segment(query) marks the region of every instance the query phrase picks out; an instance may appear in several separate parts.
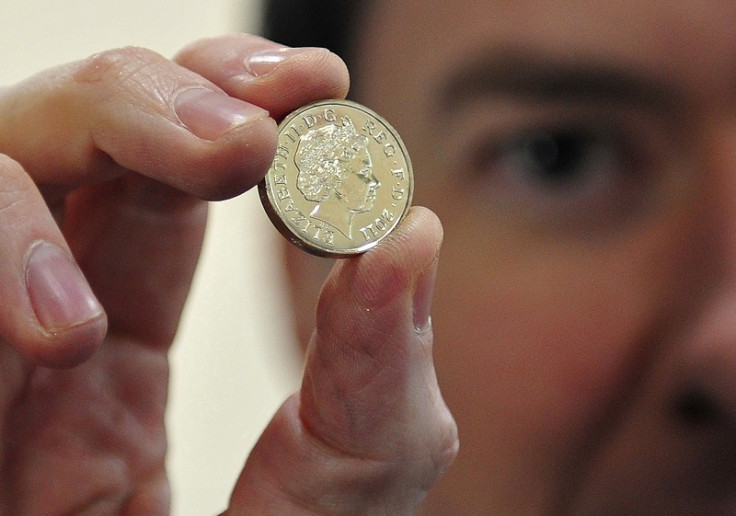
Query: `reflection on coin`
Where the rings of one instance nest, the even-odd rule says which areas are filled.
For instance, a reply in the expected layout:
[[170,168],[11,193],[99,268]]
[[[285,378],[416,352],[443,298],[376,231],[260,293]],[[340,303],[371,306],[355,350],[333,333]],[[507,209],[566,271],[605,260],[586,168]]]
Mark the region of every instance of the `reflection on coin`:
[[374,246],[396,227],[409,209],[413,192],[413,175],[408,153],[397,133],[384,119],[364,106],[348,101],[331,100],[317,102],[303,107],[286,117],[279,127],[278,147],[274,161],[259,188],[261,200],[272,222],[287,239],[307,251],[321,256],[344,257],[364,252]]

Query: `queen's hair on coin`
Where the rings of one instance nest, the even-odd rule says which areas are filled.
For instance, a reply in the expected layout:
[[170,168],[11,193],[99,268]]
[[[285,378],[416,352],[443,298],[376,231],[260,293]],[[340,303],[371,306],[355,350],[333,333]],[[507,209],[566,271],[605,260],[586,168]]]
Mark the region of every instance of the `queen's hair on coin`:
[[273,224],[288,240],[306,251],[320,256],[345,257],[361,253],[373,247],[399,224],[409,209],[413,193],[413,174],[409,155],[397,132],[387,121],[371,110],[352,101],[340,100],[325,100],[306,105],[287,116],[279,126],[277,151],[273,162],[259,188],[260,197],[265,210]]

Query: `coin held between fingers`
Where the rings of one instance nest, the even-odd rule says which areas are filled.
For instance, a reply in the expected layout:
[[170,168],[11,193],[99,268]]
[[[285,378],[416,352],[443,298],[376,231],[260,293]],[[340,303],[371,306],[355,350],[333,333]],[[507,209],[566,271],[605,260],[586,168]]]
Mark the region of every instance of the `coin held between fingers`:
[[280,232],[292,243],[313,254],[332,257],[346,257],[364,252],[373,247],[397,226],[409,210],[413,193],[413,174],[409,155],[397,132],[387,121],[371,110],[354,102],[342,100],[328,100],[309,104],[288,115],[279,126],[278,146],[275,158],[265,178],[259,185],[260,197],[268,216]]

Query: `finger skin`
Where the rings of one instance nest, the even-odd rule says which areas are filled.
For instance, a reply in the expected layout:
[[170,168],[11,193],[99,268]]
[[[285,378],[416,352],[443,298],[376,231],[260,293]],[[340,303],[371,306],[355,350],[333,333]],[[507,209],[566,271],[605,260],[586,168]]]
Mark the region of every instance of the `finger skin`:
[[67,197],[63,229],[68,242],[107,313],[110,333],[116,336],[136,339],[147,346],[165,351],[173,341],[199,257],[207,220],[207,203],[162,184],[140,176],[128,175],[100,185],[91,185]]
[[175,108],[176,97],[183,91],[194,88],[218,90],[214,85],[153,52],[136,48],[125,48],[102,53],[85,60],[45,72],[5,91],[0,100],[0,149],[19,161],[39,184],[65,185],[70,189],[87,182],[109,179],[128,171],[135,171],[199,197],[215,199],[235,195],[257,183],[271,158],[274,146],[275,126],[264,111],[214,142],[204,140],[191,133],[178,118]]
[[318,304],[317,325],[308,353],[304,380],[300,391],[282,406],[251,454],[236,487],[227,514],[413,514],[431,486],[450,464],[458,450],[457,429],[439,391],[431,357],[432,333],[425,314],[433,279],[441,237],[441,228],[435,216],[427,210],[414,208],[395,234],[361,257],[340,261],[328,279]]
[[[271,162],[276,144],[276,123],[262,104],[291,112],[304,98],[321,99],[342,88],[316,65],[313,73],[292,77],[286,66],[259,80],[272,86],[254,90],[259,94],[250,99],[247,87],[238,98],[227,95],[222,85],[150,51],[133,47],[113,50],[39,74],[18,85],[0,90],[0,150],[14,159],[0,161],[0,213],[0,292],[6,311],[0,308],[0,353],[4,372],[0,400],[3,419],[0,436],[5,444],[0,479],[0,512],[11,514],[99,513],[134,514],[166,514],[169,496],[165,473],[166,438],[164,420],[168,380],[167,350],[175,332],[199,252],[206,219],[206,200],[235,196],[258,182]],[[64,331],[39,331],[39,321],[30,316],[44,297],[28,290],[52,291],[45,276],[30,273],[36,253],[48,243],[60,251],[52,261],[80,268],[108,313]],[[303,55],[301,67],[324,59],[324,52]],[[202,99],[218,98],[217,109],[207,110]],[[288,89],[309,91],[308,95],[281,95]],[[223,110],[236,107],[240,115],[231,116]],[[104,345],[90,356],[105,336]]]
[[[236,196],[261,181],[272,160],[276,145],[276,122],[268,113],[287,113],[310,101],[342,95],[347,91],[348,75],[344,65],[338,57],[324,50],[313,49],[286,60],[272,71],[255,79],[245,73],[245,64],[237,76],[222,76],[203,69],[202,62],[222,63],[236,50],[243,59],[268,43],[260,37],[237,35],[238,46],[231,50],[229,38],[214,39],[191,46],[178,57],[185,64],[179,64],[149,50],[129,47],[102,52],[84,60],[48,70],[0,92],[0,150],[20,162],[46,194],[52,184],[62,195],[82,184],[109,179],[133,171],[202,199],[215,200]],[[244,109],[247,116],[232,119],[236,122],[218,138],[198,136],[189,119],[211,124],[212,113],[224,111],[220,103]],[[194,109],[183,109],[179,101],[190,91],[208,91],[221,101],[211,111],[202,105]]]
[[[267,40],[244,34],[231,34],[198,41],[186,47],[176,55],[175,60],[184,66],[210,80],[231,95],[251,101],[268,110],[274,119],[279,120],[297,107],[317,100],[344,98],[349,90],[349,75],[346,65],[337,55],[321,48],[288,48]],[[270,66],[265,67],[268,73],[264,73],[264,65],[257,67],[248,65],[249,58],[267,56]]]
[[[23,191],[35,191],[35,200],[21,203],[4,213],[4,228],[29,227],[29,233],[46,228],[41,236],[70,251],[48,214],[48,208],[62,223],[63,234],[83,271],[108,311],[111,329],[145,340],[153,346],[168,346],[175,331],[200,248],[207,207],[197,199],[221,199],[239,194],[259,182],[272,160],[276,144],[276,124],[259,102],[285,110],[294,110],[305,97],[281,95],[285,89],[306,92],[317,99],[339,90],[346,78],[314,63],[325,61],[325,51],[304,54],[292,74],[287,63],[273,76],[258,79],[270,84],[240,98],[229,97],[219,85],[189,69],[148,50],[130,47],[103,52],[84,60],[45,71],[17,85],[0,91],[0,149],[21,165],[14,176],[26,178]],[[54,346],[31,317],[27,302],[5,310],[25,314],[25,320],[6,315],[0,334],[22,350],[25,357],[48,365],[78,362],[91,353],[104,335],[105,319],[102,315],[94,337],[78,334],[76,347],[59,344],[60,335],[53,336]],[[229,106],[243,107],[249,115],[214,139],[211,118],[200,103],[183,112],[179,98],[191,91],[207,91]],[[227,49],[225,39],[216,45],[191,46],[186,54],[192,62],[201,62],[202,55],[221,60]],[[18,241],[13,260],[6,265],[18,274],[23,270],[21,258],[32,244],[22,232],[5,237]],[[271,44],[259,37],[240,35],[238,51],[245,52]],[[20,276],[6,286],[8,300],[20,298]],[[194,131],[191,119],[203,118],[208,131]],[[41,191],[49,208],[44,207],[36,189]],[[313,68],[310,75],[300,72],[304,66]],[[342,64],[335,55],[330,61]]]
[[[101,345],[106,329],[106,318],[101,306],[90,297],[93,306],[86,305],[82,319],[66,319],[81,314],[62,303],[67,301],[80,300],[77,289],[82,289],[82,295],[94,296],[73,262],[72,256],[42,197],[31,179],[19,164],[0,154],[0,243],[0,289],[2,300],[0,304],[0,336],[32,363],[55,366],[72,366],[89,357]],[[39,249],[46,256],[40,262],[32,257]],[[46,249],[52,249],[52,255]]]

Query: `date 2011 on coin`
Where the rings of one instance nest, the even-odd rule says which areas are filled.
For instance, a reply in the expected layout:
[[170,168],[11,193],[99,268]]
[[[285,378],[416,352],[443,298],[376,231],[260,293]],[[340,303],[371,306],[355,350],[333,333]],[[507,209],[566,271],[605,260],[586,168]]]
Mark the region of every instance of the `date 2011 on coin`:
[[342,257],[362,253],[374,246],[397,226],[410,207],[413,191],[413,173],[406,148],[395,130],[381,117],[369,109],[351,101],[329,100],[307,105],[287,116],[279,126],[278,146],[275,158],[264,180],[259,186],[260,197],[267,213],[274,224],[288,240],[307,251],[321,256]]

